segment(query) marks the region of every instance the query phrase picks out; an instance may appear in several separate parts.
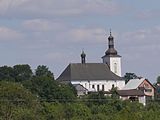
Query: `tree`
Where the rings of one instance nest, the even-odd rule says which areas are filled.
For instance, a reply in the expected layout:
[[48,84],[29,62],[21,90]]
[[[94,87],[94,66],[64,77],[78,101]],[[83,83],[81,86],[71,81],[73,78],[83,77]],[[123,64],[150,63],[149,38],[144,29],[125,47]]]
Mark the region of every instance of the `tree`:
[[15,81],[14,75],[14,71],[12,67],[5,66],[1,66],[3,67],[0,67],[0,80],[13,81]]
[[17,65],[13,66],[14,73],[14,77],[16,82],[22,82],[23,81],[30,80],[33,75],[33,73],[30,66],[27,64],[23,64],[25,65]]
[[31,90],[32,93],[37,94],[40,98],[41,100],[48,101],[53,101],[56,97],[56,95],[58,91],[58,86],[57,82],[53,80],[49,77],[45,76],[34,76],[32,79],[24,84],[25,87]]
[[85,104],[81,103],[76,103],[68,104],[69,103],[65,104],[64,109],[65,114],[65,118],[68,120],[88,120],[88,119],[91,115],[91,111]]
[[111,98],[116,99],[120,98],[119,97],[117,93],[117,87],[113,87],[115,86],[113,84],[112,87],[110,91],[111,95]]
[[74,100],[75,99],[75,95],[74,92],[70,86],[68,85],[61,84],[49,77],[45,76],[34,76],[31,80],[24,84],[25,87],[31,90],[31,92],[38,95],[42,101],[55,102],[55,101],[64,102],[69,102]]
[[125,83],[126,83],[131,79],[135,79],[139,77],[134,73],[127,73],[124,75]]
[[88,106],[96,105],[100,105],[106,103],[107,99],[107,97],[105,96],[103,91],[98,91],[100,92],[92,93],[88,94],[87,96],[83,98],[85,102],[85,100],[87,100],[86,103]]
[[48,67],[43,65],[39,65],[36,69],[35,72],[35,76],[44,76],[52,78],[54,81],[54,76],[52,72],[50,71]]
[[157,83],[160,84],[160,76],[158,76],[157,79]]
[[44,102],[43,105],[43,112],[46,120],[61,120],[65,119],[65,115],[64,104],[53,102],[52,103]]
[[[36,96],[31,93],[31,92],[24,88],[21,84],[10,82],[4,81],[0,81],[0,115],[0,119],[7,120],[12,120],[10,119],[17,120],[24,120],[31,119],[31,120],[35,119],[39,119],[40,117],[40,116],[39,110],[41,109],[40,105]],[[39,115],[36,114],[38,114],[39,112]]]

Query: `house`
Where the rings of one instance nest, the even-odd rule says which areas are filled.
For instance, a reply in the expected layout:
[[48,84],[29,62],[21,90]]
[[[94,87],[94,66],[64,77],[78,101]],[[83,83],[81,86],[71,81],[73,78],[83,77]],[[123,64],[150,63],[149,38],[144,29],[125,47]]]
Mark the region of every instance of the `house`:
[[115,49],[114,46],[114,39],[110,31],[110,35],[108,38],[108,50],[106,51],[104,56],[102,57],[103,63],[86,63],[86,55],[83,50],[81,56],[81,63],[70,63],[61,74],[57,79],[59,82],[66,83],[72,83],[73,85],[77,85],[77,84],[81,85],[85,88],[90,92],[93,91],[93,92],[102,91],[109,91],[112,87],[113,86],[119,88],[117,89],[122,89],[125,85],[125,81],[121,76],[121,57]]
[[77,96],[82,96],[88,94],[88,90],[80,84],[73,84],[73,85],[75,88],[77,92]]
[[125,87],[120,90],[117,91],[117,92],[122,100],[130,99],[132,101],[136,101],[136,100],[143,104],[144,105],[146,105],[147,101],[155,99],[154,98],[155,90],[154,86],[146,79],[144,78],[141,78],[137,79],[133,79],[129,80],[129,81],[125,86]]
[[138,102],[144,104],[142,105],[146,105],[146,100],[144,92],[140,90],[132,89],[130,90],[117,90],[117,92],[120,97],[120,99],[125,100],[138,101]]

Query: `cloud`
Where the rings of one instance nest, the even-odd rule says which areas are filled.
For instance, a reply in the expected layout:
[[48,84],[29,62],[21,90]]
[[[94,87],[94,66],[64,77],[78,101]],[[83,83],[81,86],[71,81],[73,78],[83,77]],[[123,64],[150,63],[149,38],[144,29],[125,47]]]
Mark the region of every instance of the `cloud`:
[[11,11],[17,7],[19,7],[27,2],[29,0],[13,0],[15,1],[11,0],[0,0],[0,15],[2,15],[6,16],[4,15]]
[[43,19],[32,19],[30,20],[25,20],[22,24],[22,25],[26,31],[27,34],[35,41],[39,41],[39,43],[43,43],[44,47],[47,43],[50,47],[51,44],[74,44],[87,42],[90,43],[99,43],[104,42],[106,36],[105,35],[105,30],[102,28],[98,27],[80,26],[74,26],[71,24],[59,21]]
[[13,29],[5,27],[0,27],[0,40],[3,41],[8,40],[6,41],[10,40],[9,41],[19,40],[25,36],[21,33]]
[[42,32],[57,31],[62,30],[66,28],[66,25],[63,23],[59,21],[52,20],[42,19],[29,19],[31,20],[27,20],[23,21],[22,26],[26,29],[33,32]]
[[[139,61],[139,64],[143,64],[148,62],[148,64],[150,60],[151,61],[158,59],[160,48],[160,42],[159,40],[160,36],[160,30],[158,26],[156,26],[151,28],[145,29],[140,29],[133,31],[127,32],[129,31],[119,34],[117,38],[121,40],[118,40],[119,44],[120,48],[119,46],[121,52],[125,58],[126,59],[129,61],[133,61],[131,62],[135,63],[135,61]],[[156,59],[151,59],[154,58]]]
[[89,41],[94,43],[95,42],[100,42],[104,41],[105,33],[104,29],[100,28],[76,28],[72,29],[66,33],[66,37],[67,36],[73,39],[70,41],[77,42],[82,42],[87,41],[85,42]]
[[121,6],[115,2],[110,0],[13,0],[1,0],[0,3],[0,15],[4,17],[8,17],[25,18],[27,17],[32,18],[40,18],[38,17],[45,18],[49,18],[59,16],[69,16],[86,15],[90,14],[95,15],[113,15],[118,13],[122,10],[119,10],[123,7]]
[[140,11],[136,14],[136,18],[138,18],[140,20],[145,20],[149,19],[158,18],[160,15],[160,9],[153,9],[149,10],[146,10]]
[[50,25],[51,23],[47,21],[39,19],[34,19],[32,20],[28,20],[24,21],[23,26],[27,29],[33,31],[48,31],[52,29],[52,27]]
[[[142,48],[143,46],[160,45],[160,40],[159,42],[160,34],[160,28],[159,26],[155,26],[155,27],[143,29],[141,29],[134,31],[129,32],[125,32],[118,37],[122,37],[120,38],[123,39],[123,43],[126,45],[132,45],[130,46],[140,47]],[[133,44],[130,44],[131,43]]]

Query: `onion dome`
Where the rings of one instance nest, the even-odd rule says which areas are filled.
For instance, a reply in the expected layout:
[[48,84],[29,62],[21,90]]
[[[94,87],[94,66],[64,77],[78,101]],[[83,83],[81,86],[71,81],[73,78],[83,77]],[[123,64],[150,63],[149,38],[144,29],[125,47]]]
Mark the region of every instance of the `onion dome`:
[[104,53],[107,55],[117,55],[117,52],[114,47],[114,38],[111,33],[111,30],[110,32],[110,36],[108,38],[108,47],[109,47],[107,51]]

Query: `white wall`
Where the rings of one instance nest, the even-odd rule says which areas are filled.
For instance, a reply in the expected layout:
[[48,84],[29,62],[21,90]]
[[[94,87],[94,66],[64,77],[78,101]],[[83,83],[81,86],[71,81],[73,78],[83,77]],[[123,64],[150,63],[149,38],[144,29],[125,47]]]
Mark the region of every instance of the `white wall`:
[[140,97],[139,98],[139,103],[142,103],[145,107],[146,103],[146,97],[144,96]]
[[[117,75],[121,77],[121,58],[119,57],[111,57],[110,60],[110,70],[116,74]],[[116,63],[117,67],[115,69],[115,65]]]
[[[121,77],[121,57],[111,57],[107,56],[103,58],[103,63],[107,63],[109,66],[111,71],[117,75]],[[115,66],[116,63],[116,68]]]
[[[97,87],[99,84],[99,90],[102,90],[102,85],[104,85],[104,91],[109,91],[112,87],[113,84],[115,86],[113,87],[118,87],[118,89],[122,89],[125,85],[125,81],[121,80],[117,80],[113,81],[114,80],[107,80],[109,81],[105,80],[94,80],[90,81],[71,81],[72,84],[80,84],[84,86],[82,87],[86,87],[85,88],[89,90],[87,91],[91,91],[95,90],[96,91],[97,91]],[[92,87],[92,85],[94,85],[94,89]]]

